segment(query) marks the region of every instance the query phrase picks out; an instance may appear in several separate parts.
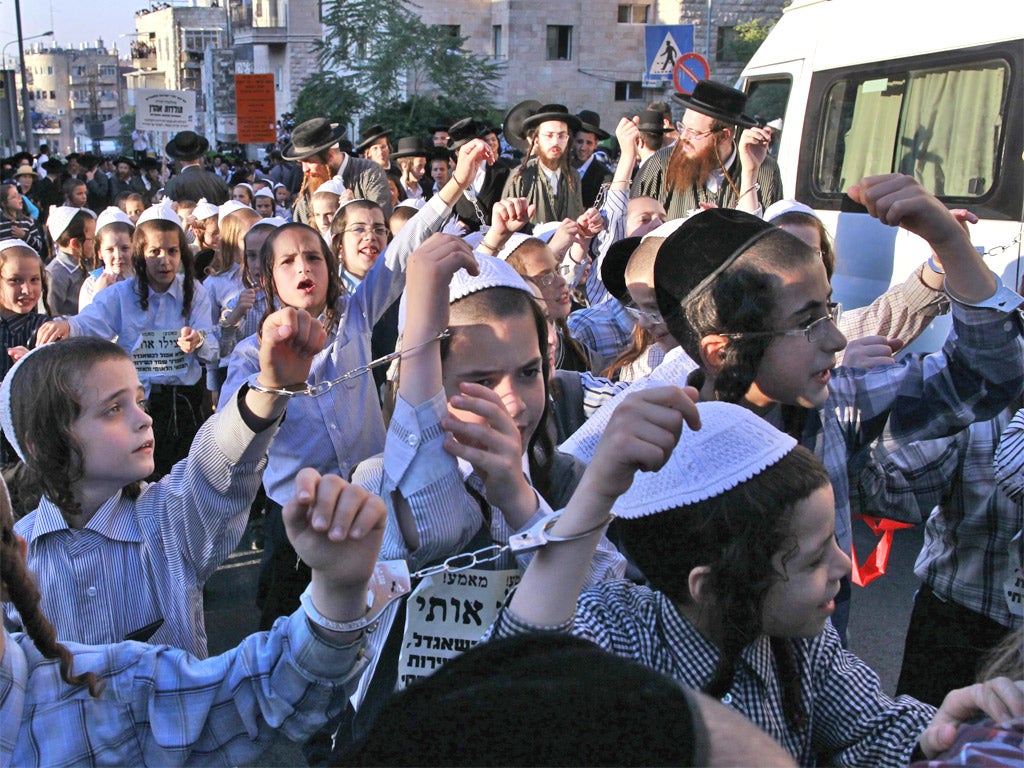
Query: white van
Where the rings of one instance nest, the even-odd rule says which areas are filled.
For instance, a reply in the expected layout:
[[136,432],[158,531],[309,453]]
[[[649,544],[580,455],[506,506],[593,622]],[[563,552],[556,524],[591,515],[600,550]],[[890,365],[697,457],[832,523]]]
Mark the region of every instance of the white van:
[[[835,237],[838,265],[833,283],[837,299],[849,307],[864,305],[895,283],[901,282],[929,253],[922,240],[874,221],[842,193],[867,175],[894,172],[910,173],[951,208],[968,208],[982,219],[970,233],[989,266],[1011,287],[1020,285],[1024,197],[1024,15],[1017,0],[794,0],[742,73],[739,86],[750,95],[746,111],[770,121],[781,117],[784,126],[776,150],[786,194],[813,207]],[[914,350],[937,349],[948,330],[948,320],[936,323],[914,346]]]

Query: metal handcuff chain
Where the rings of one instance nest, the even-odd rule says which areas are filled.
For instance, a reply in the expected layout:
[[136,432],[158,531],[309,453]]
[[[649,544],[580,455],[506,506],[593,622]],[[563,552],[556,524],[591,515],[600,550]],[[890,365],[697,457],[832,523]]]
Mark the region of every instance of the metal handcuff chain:
[[[405,560],[378,561],[371,577],[368,598],[367,613],[360,619],[342,624],[320,620],[319,623],[337,631],[356,631],[362,629],[373,632],[382,613],[390,604],[412,592],[412,579],[420,579],[440,573],[453,573],[470,569],[480,564],[493,562],[508,551],[518,555],[536,551],[551,543],[570,542],[585,538],[607,526],[614,518],[613,513],[593,527],[580,533],[565,537],[553,536],[549,532],[562,516],[560,511],[544,517],[528,529],[509,538],[505,545],[495,544],[467,553],[456,554],[435,565],[411,573]],[[303,603],[307,611],[314,610],[305,593]]]

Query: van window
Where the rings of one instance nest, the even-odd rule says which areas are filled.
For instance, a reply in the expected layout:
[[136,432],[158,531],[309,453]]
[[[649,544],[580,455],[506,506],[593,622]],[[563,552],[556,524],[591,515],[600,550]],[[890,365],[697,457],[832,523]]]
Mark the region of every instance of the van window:
[[941,197],[982,197],[994,186],[1002,144],[1010,65],[1002,59],[938,68],[923,68],[875,77],[853,76],[833,83],[826,96],[822,129],[815,154],[814,179],[822,193],[839,193],[866,176],[896,172],[912,175],[928,190]]
[[766,123],[784,117],[792,85],[790,76],[773,78],[755,79],[749,79],[747,86],[748,99],[744,112],[749,115],[762,118]]

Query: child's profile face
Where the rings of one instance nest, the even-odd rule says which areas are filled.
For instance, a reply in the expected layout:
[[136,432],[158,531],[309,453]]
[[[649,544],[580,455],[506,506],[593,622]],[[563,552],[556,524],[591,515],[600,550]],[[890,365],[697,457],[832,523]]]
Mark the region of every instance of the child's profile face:
[[6,316],[29,313],[36,308],[42,293],[42,265],[39,258],[28,254],[20,255],[16,253],[7,256],[0,270],[0,308]]
[[521,247],[527,249],[521,253],[523,276],[540,288],[548,310],[548,318],[557,321],[567,318],[571,308],[569,288],[559,271],[559,264],[550,248],[528,244]]
[[294,227],[280,233],[273,243],[273,280],[277,298],[286,306],[305,310],[315,317],[325,310],[329,278],[328,266],[323,253],[323,245],[317,233],[309,229]]
[[653,341],[666,351],[673,349],[679,345],[675,338],[671,335],[659,309],[655,291],[653,287],[653,275],[649,281],[631,280],[627,271],[628,290],[634,307],[639,310],[634,316],[634,321],[640,327],[646,330],[651,334]]
[[383,213],[380,209],[354,208],[350,205],[345,208],[346,218],[345,229],[342,237],[340,257],[345,271],[357,278],[362,279],[376,262],[378,257],[387,245],[387,233]]
[[164,292],[169,288],[176,278],[181,261],[180,240],[177,232],[150,231],[146,232],[144,255],[149,287],[156,292]]
[[125,277],[130,277],[132,273],[131,254],[131,234],[124,232],[107,229],[99,235],[99,254],[107,271]]
[[[846,347],[846,339],[831,321],[825,321],[820,338],[810,342],[803,333],[774,337],[763,357],[747,399],[754,407],[765,407],[774,402],[811,408],[820,407],[828,397],[831,371],[835,364],[835,354]],[[788,331],[804,329],[827,314],[831,291],[822,260],[814,259],[797,268],[777,274],[781,282],[776,289],[776,306],[766,330]]]
[[71,425],[71,434],[80,447],[84,462],[83,477],[76,485],[76,491],[96,499],[107,499],[124,486],[148,477],[154,470],[154,441],[151,416],[143,409],[145,394],[131,359],[119,357],[97,361],[90,369],[81,386],[79,397],[80,414]]
[[794,505],[791,514],[791,541],[772,557],[772,563],[780,578],[769,589],[761,606],[762,630],[765,634],[780,637],[814,637],[824,629],[825,623],[835,610],[834,599],[839,592],[840,579],[850,573],[851,561],[839,547],[835,537],[835,512],[833,490],[826,485]]
[[310,205],[311,215],[317,228],[323,237],[329,241],[330,235],[331,224],[338,209],[338,196],[324,193],[313,196]]
[[[443,362],[443,382],[447,399],[460,394],[459,385],[466,382],[482,384],[497,394],[517,427],[524,452],[541,419],[546,397],[540,348],[534,317],[525,314],[509,318],[493,318],[486,324],[481,323],[459,324],[455,319],[451,325],[453,333],[448,355]],[[457,409],[449,405],[449,412],[464,422],[482,423],[482,419],[474,413]]]

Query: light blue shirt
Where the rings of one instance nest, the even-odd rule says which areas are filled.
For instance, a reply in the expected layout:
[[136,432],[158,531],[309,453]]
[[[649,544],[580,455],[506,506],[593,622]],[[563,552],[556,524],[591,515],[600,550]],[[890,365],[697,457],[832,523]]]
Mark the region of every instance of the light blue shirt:
[[[327,394],[320,397],[299,396],[289,399],[286,419],[270,450],[270,462],[264,476],[264,486],[269,497],[282,506],[292,495],[295,476],[301,468],[309,466],[321,473],[335,473],[347,478],[360,461],[383,451],[385,435],[384,423],[372,374],[366,373],[336,386]],[[337,327],[329,336],[325,347],[313,360],[308,381],[313,384],[332,380],[371,361],[371,334],[374,325],[404,289],[407,260],[412,251],[434,232],[439,231],[451,210],[435,195],[406,225],[377,261],[354,292],[340,297],[336,309],[339,319]],[[227,379],[221,391],[220,404],[230,399],[251,374],[259,370],[257,336],[252,336],[238,343],[229,361]]]
[[[191,309],[188,317],[183,317],[183,278],[180,274],[164,293],[150,291],[148,310],[142,310],[136,289],[137,277],[117,283],[98,293],[90,304],[76,316],[68,318],[71,336],[93,335],[114,341],[132,356],[140,379],[148,396],[151,385],[192,385],[199,381],[202,374],[202,363],[215,363],[219,357],[215,338],[204,344],[194,353],[185,355],[172,340],[177,338],[181,328],[187,326],[204,333],[212,332],[210,300],[202,284],[196,281]],[[155,340],[154,335],[163,336]],[[162,371],[164,364],[168,370]]]

